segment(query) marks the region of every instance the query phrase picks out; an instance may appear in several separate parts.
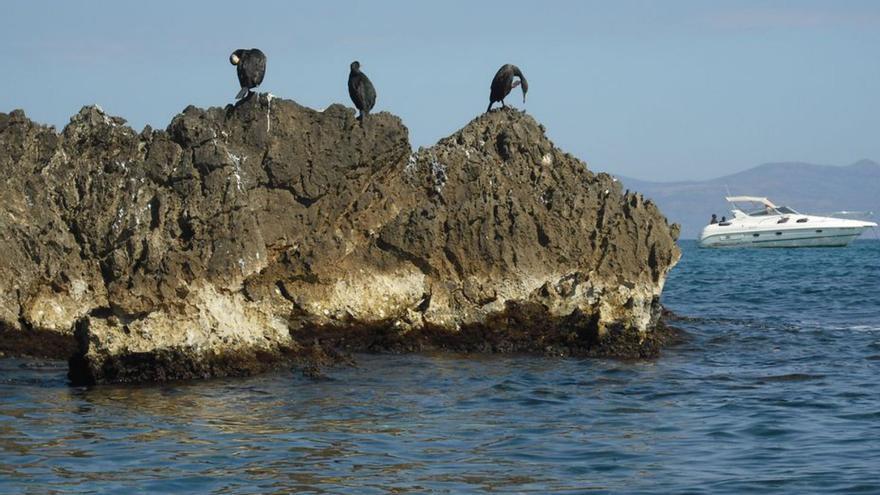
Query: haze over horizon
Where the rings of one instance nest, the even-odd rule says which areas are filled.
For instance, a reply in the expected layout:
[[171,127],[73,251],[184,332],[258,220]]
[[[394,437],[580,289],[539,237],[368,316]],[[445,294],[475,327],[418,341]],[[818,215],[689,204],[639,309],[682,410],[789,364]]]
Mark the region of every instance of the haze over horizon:
[[[525,110],[543,124],[556,144],[587,162],[592,169],[650,181],[706,180],[745,170],[762,163],[797,161],[846,165],[864,158],[880,160],[880,140],[876,139],[880,100],[880,56],[880,3],[813,1],[767,4],[763,2],[555,2],[536,9],[534,3],[517,0],[475,4],[459,1],[430,4],[401,2],[266,3],[244,5],[239,2],[66,3],[45,1],[15,2],[4,5],[5,27],[0,32],[6,76],[0,80],[0,112],[22,107],[32,119],[61,128],[82,105],[97,103],[138,130],[147,124],[163,129],[186,105],[221,106],[231,102],[239,87],[227,56],[236,48],[260,47],[270,59],[262,90],[319,109],[336,102],[351,106],[346,87],[349,62],[358,59],[380,94],[375,109],[399,115],[410,129],[413,147],[429,145],[458,129],[486,109],[490,79],[500,65],[511,61],[522,68],[530,84]],[[506,102],[522,109],[521,95],[513,93]]]
[[624,179],[634,180],[640,183],[645,183],[670,185],[675,184],[697,183],[721,180],[731,177],[760,170],[760,169],[769,167],[793,165],[811,168],[820,167],[833,169],[838,168],[844,168],[868,164],[876,167],[880,167],[880,163],[870,158],[862,158],[852,162],[835,164],[819,163],[812,163],[804,161],[788,161],[770,162],[755,164],[732,170],[716,176],[707,177],[703,179],[685,178],[687,179],[662,179],[654,180],[614,173],[611,174]]

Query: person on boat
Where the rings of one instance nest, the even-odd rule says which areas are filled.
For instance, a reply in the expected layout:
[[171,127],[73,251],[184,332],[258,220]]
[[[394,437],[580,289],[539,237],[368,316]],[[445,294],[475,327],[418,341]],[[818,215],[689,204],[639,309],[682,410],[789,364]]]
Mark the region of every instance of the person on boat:
[[726,222],[726,216],[722,216],[721,220],[721,224],[722,223]]
[[718,224],[717,215],[713,213],[711,216],[710,224]]

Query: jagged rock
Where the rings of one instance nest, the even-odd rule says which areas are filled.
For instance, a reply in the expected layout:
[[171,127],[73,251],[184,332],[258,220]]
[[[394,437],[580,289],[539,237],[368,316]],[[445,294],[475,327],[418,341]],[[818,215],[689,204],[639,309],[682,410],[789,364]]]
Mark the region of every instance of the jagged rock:
[[388,113],[375,114],[365,130],[350,109],[335,104],[321,113],[263,93],[226,109],[188,107],[163,131],[148,128],[139,134],[96,107],[85,107],[60,134],[30,121],[19,111],[0,115],[0,199],[0,321],[7,334],[33,332],[36,349],[44,332],[69,336],[74,328],[78,351],[71,361],[71,379],[76,383],[159,380],[250,373],[273,367],[317,344],[327,348],[417,350],[431,347],[464,350],[641,355],[657,352],[659,297],[667,272],[678,260],[677,226],[670,226],[654,205],[636,193],[625,193],[611,176],[590,172],[584,163],[556,149],[533,118],[509,108],[484,114],[435,146],[412,153],[404,124]]

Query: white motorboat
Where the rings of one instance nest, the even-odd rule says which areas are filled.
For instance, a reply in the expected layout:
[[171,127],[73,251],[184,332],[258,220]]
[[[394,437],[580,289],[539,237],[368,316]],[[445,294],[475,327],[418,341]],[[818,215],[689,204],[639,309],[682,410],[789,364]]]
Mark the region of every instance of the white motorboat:
[[[733,219],[707,225],[702,232],[700,240],[700,247],[819,247],[846,246],[868,228],[877,227],[877,223],[865,221],[802,214],[786,206],[777,206],[765,197],[741,196],[734,196],[725,198],[732,206]],[[747,203],[761,205],[756,209],[748,213],[739,207],[736,203]]]

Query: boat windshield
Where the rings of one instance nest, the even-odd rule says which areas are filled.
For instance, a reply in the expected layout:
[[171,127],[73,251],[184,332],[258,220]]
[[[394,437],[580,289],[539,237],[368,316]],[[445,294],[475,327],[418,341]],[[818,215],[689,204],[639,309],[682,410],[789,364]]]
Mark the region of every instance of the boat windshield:
[[763,216],[785,214],[800,214],[793,209],[786,206],[781,206],[774,209],[768,207],[764,207],[748,213],[748,215],[753,217],[758,216]]
[[773,210],[767,207],[764,207],[750,212],[747,215],[752,217],[761,216],[776,215],[777,213]]

